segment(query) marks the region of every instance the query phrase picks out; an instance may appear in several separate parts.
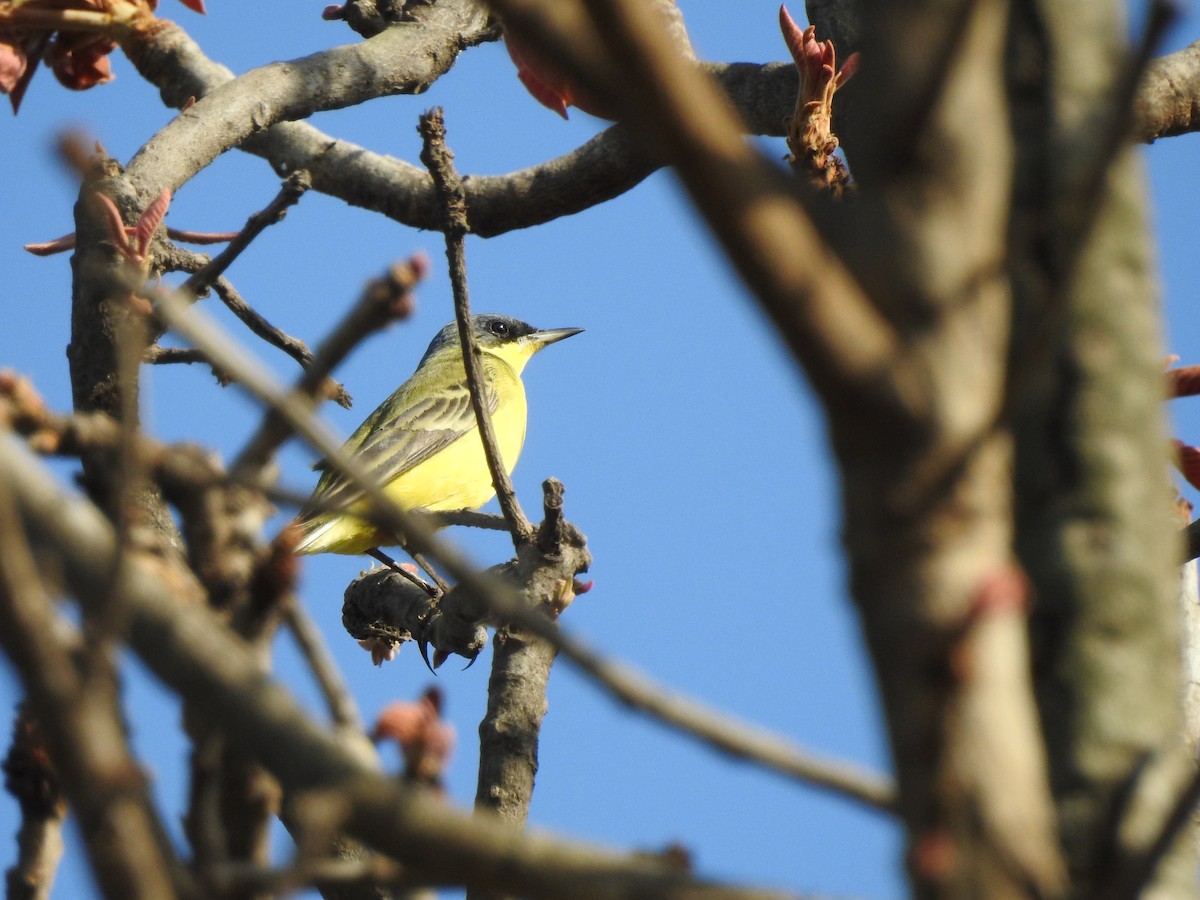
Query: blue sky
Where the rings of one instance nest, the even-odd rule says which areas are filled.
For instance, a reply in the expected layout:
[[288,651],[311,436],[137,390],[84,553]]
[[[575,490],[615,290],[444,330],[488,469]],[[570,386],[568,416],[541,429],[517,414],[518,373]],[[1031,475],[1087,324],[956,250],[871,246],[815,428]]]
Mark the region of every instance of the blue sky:
[[[567,513],[589,537],[596,586],[563,617],[567,628],[665,683],[820,751],[880,769],[888,765],[874,692],[845,585],[834,474],[812,396],[668,174],[661,172],[622,198],[577,216],[487,241],[470,238],[467,250],[474,309],[516,315],[541,327],[580,326],[587,332],[536,357],[525,373],[531,411],[527,443],[514,480],[527,510],[538,509],[541,479],[554,474],[567,485]],[[617,706],[562,662],[552,675],[532,823],[623,848],[689,847],[701,874],[824,894],[889,897],[902,891],[899,834],[883,816],[712,754]],[[71,94],[39,72],[18,118],[0,115],[7,162],[0,176],[0,270],[8,287],[0,332],[0,365],[29,373],[54,408],[71,403],[65,356],[69,322],[68,258],[35,259],[19,245],[69,232],[75,189],[50,152],[55,133],[81,125],[124,161],[172,116],[123,60],[115,56],[116,82],[83,94]],[[354,410],[326,409],[328,420],[346,434],[411,372],[430,338],[453,315],[439,235],[416,232],[312,193],[254,244],[228,274],[250,303],[285,330],[315,344],[358,294],[361,284],[391,261],[425,249],[435,262],[414,319],[369,340],[338,373],[356,400]],[[525,95],[501,46],[473,48],[426,96],[390,98],[312,119],[323,131],[417,162],[417,115],[434,104],[445,106],[449,140],[462,173],[496,174],[533,164],[575,147],[602,126],[581,113],[564,123]],[[1190,136],[1162,141],[1148,152],[1169,322],[1166,346],[1186,362],[1200,361],[1196,288],[1200,273],[1193,242],[1200,199],[1200,139]],[[212,0],[207,18],[164,0],[160,13],[181,22],[213,57],[238,71],[351,40],[343,25],[320,20],[321,2],[263,0],[249,6]],[[148,371],[145,418],[151,431],[168,440],[200,440],[232,456],[257,424],[261,412],[235,389],[219,389],[202,367],[168,367]],[[364,561],[326,555],[305,561],[302,598],[321,625],[369,720],[386,702],[416,697],[431,679],[411,646],[380,670],[340,629],[341,591]],[[275,195],[278,180],[259,159],[231,152],[179,192],[169,224],[196,230],[234,230]],[[132,661],[126,707],[168,825],[178,837],[186,761],[177,705]],[[783,58],[774,2],[742,0],[736,14],[683,0],[693,40],[704,59],[761,62]],[[467,805],[475,793],[475,730],[485,705],[489,655],[467,673],[449,663],[438,680],[460,739],[448,782],[452,799]],[[276,671],[315,711],[321,705],[286,636],[280,642]],[[74,835],[54,896],[89,897],[89,878]],[[453,533],[482,566],[507,558],[510,548],[500,536]],[[312,486],[311,453],[291,445],[282,458],[284,484],[305,490]],[[14,855],[15,804],[0,796],[0,865]],[[1183,401],[1173,410],[1180,438],[1200,444],[1200,416]],[[1200,17],[1191,9],[1172,36],[1172,49],[1200,36]],[[0,710],[9,711],[18,695],[9,669],[1,668]],[[291,361],[264,347],[261,355],[285,378],[296,373]],[[250,343],[213,300],[205,305]],[[783,156],[783,141],[762,141],[765,153]]]

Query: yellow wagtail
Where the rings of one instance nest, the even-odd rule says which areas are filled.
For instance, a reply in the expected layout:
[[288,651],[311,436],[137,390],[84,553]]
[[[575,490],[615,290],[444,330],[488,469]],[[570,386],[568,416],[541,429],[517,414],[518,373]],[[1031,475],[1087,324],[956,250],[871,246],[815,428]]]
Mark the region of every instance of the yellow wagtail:
[[[349,438],[343,448],[365,462],[384,485],[385,493],[402,508],[432,512],[479,508],[495,494],[470,398],[457,326],[452,322],[441,329],[429,346],[413,375],[384,401]],[[482,353],[481,365],[490,414],[505,469],[511,474],[522,448],[526,432],[527,406],[521,373],[531,357],[545,347],[583,331],[577,328],[539,330],[514,318],[497,315],[473,315],[470,323]],[[295,552],[307,554],[326,552],[345,554],[369,553],[398,540],[355,514],[367,506],[362,491],[320,462],[314,467],[325,469],[308,503],[296,518],[304,533]]]

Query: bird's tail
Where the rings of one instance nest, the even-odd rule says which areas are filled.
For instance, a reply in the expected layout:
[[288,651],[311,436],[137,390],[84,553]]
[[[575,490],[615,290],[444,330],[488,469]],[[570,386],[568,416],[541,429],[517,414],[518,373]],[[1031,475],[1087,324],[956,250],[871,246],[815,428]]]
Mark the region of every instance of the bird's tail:
[[309,554],[323,552],[323,538],[327,536],[336,523],[336,519],[317,517],[297,517],[293,524],[301,530],[302,535],[294,550],[298,554]]

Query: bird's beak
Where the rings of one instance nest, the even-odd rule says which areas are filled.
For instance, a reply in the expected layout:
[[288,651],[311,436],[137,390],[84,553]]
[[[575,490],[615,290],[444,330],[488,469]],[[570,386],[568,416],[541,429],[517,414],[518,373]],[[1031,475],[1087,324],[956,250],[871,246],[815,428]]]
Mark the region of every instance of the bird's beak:
[[564,328],[560,329],[553,329],[539,330],[532,333],[529,337],[541,349],[548,345],[565,339],[582,332],[582,328]]

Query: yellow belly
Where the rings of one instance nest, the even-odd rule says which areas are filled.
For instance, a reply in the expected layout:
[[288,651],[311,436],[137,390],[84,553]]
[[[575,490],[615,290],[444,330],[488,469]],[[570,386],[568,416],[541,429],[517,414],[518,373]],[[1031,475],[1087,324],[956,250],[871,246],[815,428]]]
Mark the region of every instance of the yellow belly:
[[[395,479],[384,488],[387,495],[403,508],[436,511],[478,508],[486,503],[495,493],[479,430],[473,430],[427,460]],[[520,396],[500,405],[492,419],[505,471],[512,474],[524,442],[526,415],[524,397]]]
[[[428,459],[392,480],[383,488],[388,497],[404,509],[435,512],[478,508],[488,502],[495,493],[479,431],[475,428]],[[365,502],[358,502],[348,512],[319,518],[298,552],[306,554],[328,552],[343,554],[360,554],[377,547],[397,544],[395,536],[380,531],[367,521],[351,514],[365,508]],[[506,391],[491,418],[506,472],[511,474],[519,457],[525,437],[527,414],[524,392],[518,378],[515,391]]]

